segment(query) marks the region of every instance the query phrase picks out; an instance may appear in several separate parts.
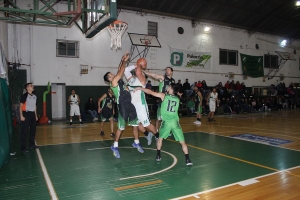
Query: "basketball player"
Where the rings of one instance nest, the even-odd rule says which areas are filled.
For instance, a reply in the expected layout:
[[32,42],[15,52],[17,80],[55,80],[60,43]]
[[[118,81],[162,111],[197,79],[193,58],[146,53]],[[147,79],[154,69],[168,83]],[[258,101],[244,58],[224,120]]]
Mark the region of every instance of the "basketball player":
[[[133,65],[126,68],[124,73],[126,78],[127,79],[129,88],[132,98],[131,102],[135,107],[137,111],[137,114],[138,120],[140,124],[140,131],[144,132],[148,141],[148,145],[150,145],[152,141],[153,132],[154,134],[155,132],[155,137],[158,138],[159,134],[157,130],[150,122],[149,117],[148,106],[146,100],[146,98],[144,92],[140,91],[141,90],[135,92],[134,89],[137,87],[141,87],[145,88],[146,84],[146,78],[143,72],[143,70],[145,70],[147,66],[147,62],[145,58],[140,58],[139,60],[138,58],[136,65]],[[130,71],[135,70],[135,76],[132,75]]]
[[74,89],[72,89],[71,92],[71,94],[68,99],[68,103],[70,104],[70,125],[72,125],[72,117],[75,115],[77,115],[79,119],[81,125],[82,124],[83,124],[80,113],[79,105],[80,101],[80,99],[79,95],[76,94]]
[[189,158],[188,149],[187,145],[186,145],[182,129],[179,123],[178,108],[179,108],[180,100],[178,96],[177,95],[179,92],[179,87],[174,84],[170,84],[166,89],[166,93],[167,94],[154,92],[148,89],[142,88],[140,87],[135,89],[137,90],[141,90],[146,93],[159,98],[162,100],[161,107],[161,111],[162,123],[160,127],[159,134],[160,132],[159,138],[157,142],[157,150],[156,161],[160,161],[161,159],[161,151],[162,143],[163,139],[169,138],[168,137],[171,130],[173,134],[176,141],[179,141],[182,147],[183,153],[184,151],[185,157],[186,165],[191,165],[193,164]]
[[[208,93],[207,103],[209,106],[210,111],[208,115],[208,121],[217,121],[214,118],[215,108],[216,110],[216,101],[217,103],[218,104],[218,94],[216,91],[216,88],[213,88],[211,93],[210,91],[209,95]],[[217,105],[217,106],[220,106],[218,105]]]
[[194,86],[195,95],[196,105],[196,114],[197,112],[196,116],[197,118],[195,122],[193,123],[200,125],[201,123],[201,119],[202,107],[202,103],[203,97],[197,86]]
[[[167,67],[165,70],[165,76],[157,74],[148,72],[149,71],[145,71],[145,74],[152,77],[157,80],[159,80],[159,92],[162,93],[166,93],[166,87],[173,83],[174,84],[175,84],[175,80],[172,78],[173,74],[173,68],[171,67]],[[162,121],[161,117],[160,108],[160,103],[157,110],[157,111],[156,129],[158,130],[160,125],[161,119]]]
[[[101,117],[100,134],[102,136],[104,136],[103,128],[104,122],[108,119],[110,122],[111,133],[111,137],[115,137],[114,130],[113,132],[114,122],[114,117],[113,117],[115,113],[114,110],[115,98],[113,95],[111,88],[109,88],[107,93],[104,94],[98,101],[98,113],[101,113]],[[101,100],[102,102],[102,106],[100,106]]]
[[131,102],[131,96],[129,91],[122,78],[125,70],[126,64],[129,58],[129,54],[127,53],[122,57],[117,74],[115,75],[108,71],[104,76],[104,81],[110,82],[110,86],[115,96],[118,107],[118,130],[116,131],[114,144],[111,147],[113,154],[116,158],[121,158],[118,149],[118,142],[120,138],[122,132],[125,128],[126,122],[133,127],[134,143],[131,145],[134,147],[141,153],[145,152],[144,151],[141,146],[139,142],[138,131],[138,123],[137,116],[135,108]]

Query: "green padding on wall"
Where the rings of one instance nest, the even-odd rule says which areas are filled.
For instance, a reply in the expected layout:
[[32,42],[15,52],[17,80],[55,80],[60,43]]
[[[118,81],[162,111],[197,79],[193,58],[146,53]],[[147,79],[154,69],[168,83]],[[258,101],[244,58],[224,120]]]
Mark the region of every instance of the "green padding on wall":
[[9,161],[10,155],[10,142],[12,135],[12,111],[10,101],[10,96],[8,87],[5,79],[0,78],[0,119],[1,123],[0,130],[0,169],[7,162]]

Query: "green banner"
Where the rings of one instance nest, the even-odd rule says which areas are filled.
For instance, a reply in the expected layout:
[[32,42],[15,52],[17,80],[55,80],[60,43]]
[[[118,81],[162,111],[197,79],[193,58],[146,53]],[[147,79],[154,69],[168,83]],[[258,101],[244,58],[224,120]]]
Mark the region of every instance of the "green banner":
[[259,77],[263,77],[264,76],[263,63],[263,56],[252,56],[243,54],[239,54],[241,55],[242,67],[242,71],[244,76],[247,76],[255,78]]

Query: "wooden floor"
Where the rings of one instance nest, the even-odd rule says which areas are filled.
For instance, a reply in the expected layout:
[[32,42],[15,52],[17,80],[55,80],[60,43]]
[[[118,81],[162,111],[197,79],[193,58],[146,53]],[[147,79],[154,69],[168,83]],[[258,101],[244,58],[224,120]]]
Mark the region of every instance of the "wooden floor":
[[[280,146],[280,147],[298,151],[300,150],[300,110],[291,110],[287,111],[282,111],[274,112],[242,114],[238,115],[224,115],[215,117],[216,122],[208,122],[206,116],[202,117],[202,125],[194,125],[195,118],[182,118],[180,122],[184,132],[187,134],[190,132],[205,132],[213,135],[230,136],[238,134],[249,133],[257,135],[264,136],[286,140],[291,140],[292,142]],[[257,199],[300,199],[300,166],[285,171],[276,170],[273,174],[255,178],[257,182],[246,186],[242,186],[238,184],[232,184],[206,191],[188,195],[183,197],[178,197],[178,199]],[[40,126],[36,129],[38,133],[36,139],[38,145],[78,143],[91,141],[112,140],[110,136],[109,123],[106,123],[104,131],[107,135],[102,138],[99,134],[100,122],[86,123],[83,128],[75,123],[71,129],[68,124],[57,124]],[[128,137],[132,137],[131,128],[128,127],[123,133],[122,138]],[[293,159],[300,159],[298,156]],[[276,151],[273,155],[276,156]]]

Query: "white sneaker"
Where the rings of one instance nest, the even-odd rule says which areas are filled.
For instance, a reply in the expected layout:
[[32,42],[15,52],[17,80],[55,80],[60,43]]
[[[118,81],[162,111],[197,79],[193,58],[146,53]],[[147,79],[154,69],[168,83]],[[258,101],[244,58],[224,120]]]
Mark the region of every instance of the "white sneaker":
[[200,125],[202,123],[200,121],[196,121],[195,124]]
[[198,121],[194,121],[196,122],[192,122],[195,124],[197,124]]
[[154,133],[150,132],[147,134],[149,135],[144,137],[147,139],[148,143],[146,144],[151,145],[152,141],[153,134]]

